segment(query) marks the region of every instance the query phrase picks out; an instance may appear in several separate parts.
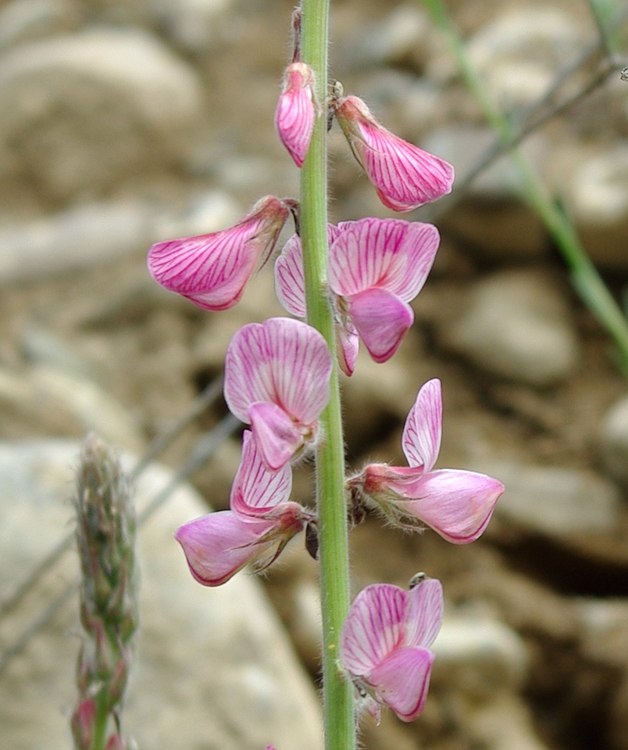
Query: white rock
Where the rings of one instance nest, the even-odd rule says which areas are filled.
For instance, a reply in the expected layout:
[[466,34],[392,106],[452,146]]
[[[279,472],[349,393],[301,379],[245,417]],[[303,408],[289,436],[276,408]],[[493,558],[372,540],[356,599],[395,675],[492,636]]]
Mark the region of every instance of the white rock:
[[[203,589],[190,576],[181,551],[171,536],[178,525],[206,511],[196,493],[184,486],[138,530],[141,579],[139,651],[135,659],[124,720],[124,730],[143,748],[203,748],[211,746],[227,750],[259,750],[272,741],[280,750],[320,750],[322,733],[317,700],[256,580],[241,574],[220,589]],[[72,469],[78,461],[79,445],[65,441],[35,441],[16,444],[0,443],[0,483],[3,488],[0,533],[0,557],[3,573],[0,582],[0,597],[4,602],[34,567],[73,528],[71,503]],[[70,740],[68,717],[75,699],[74,667],[78,645],[77,603],[72,596],[9,664],[2,678],[0,709],[3,743],[12,750],[36,750],[67,747]],[[0,623],[0,644],[4,652],[77,576],[77,558],[72,548],[53,566],[48,566],[42,579]],[[171,479],[171,473],[154,466],[137,483],[137,505],[141,510]]]
[[628,146],[624,141],[609,148],[600,149],[595,153],[576,153],[574,148],[570,161],[568,178],[561,183],[561,189],[569,214],[573,219],[585,248],[595,262],[607,268],[628,270]]
[[182,158],[189,148],[191,134],[197,130],[202,104],[202,89],[194,71],[165,48],[157,39],[139,31],[103,29],[62,36],[22,45],[8,51],[0,61],[0,171],[5,180],[27,181],[54,201],[96,194],[146,170],[155,170]]
[[600,452],[602,460],[610,475],[624,486],[628,488],[628,396],[624,396],[612,406],[604,417],[600,437]]
[[536,386],[545,386],[557,383],[569,376],[577,365],[578,357],[577,339],[567,306],[560,291],[547,276],[533,272],[516,270],[497,273],[477,283],[472,289],[466,304],[462,304],[454,320],[443,324],[442,335],[446,343],[478,366],[494,374],[514,381]]
[[0,285],[25,281],[34,281],[51,276],[114,262],[134,252],[146,251],[152,242],[157,239],[155,226],[158,218],[157,207],[135,200],[117,202],[85,204],[47,217],[6,226],[0,230]]
[[580,536],[595,534],[612,534],[618,527],[621,510],[620,496],[614,485],[590,471],[556,466],[540,466],[502,463],[490,466],[490,472],[505,484],[506,490],[496,507],[495,520],[502,520],[505,528],[516,528],[557,539],[571,540]]

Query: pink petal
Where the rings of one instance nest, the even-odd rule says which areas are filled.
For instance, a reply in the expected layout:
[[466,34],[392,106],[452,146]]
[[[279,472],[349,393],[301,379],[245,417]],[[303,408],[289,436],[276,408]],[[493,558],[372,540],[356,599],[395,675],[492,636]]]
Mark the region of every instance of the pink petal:
[[272,472],[281,469],[290,471],[289,462],[292,457],[299,449],[303,443],[302,433],[298,430],[290,417],[278,405],[271,403],[255,403],[249,407],[249,416],[253,436],[263,462]]
[[[361,486],[365,494],[373,497],[377,500],[379,496],[383,496],[384,501],[391,502],[401,499],[410,499],[414,497],[415,488],[419,485],[424,473],[421,467],[396,467],[381,463],[374,463],[366,466],[361,473],[353,481],[357,486]],[[392,495],[393,497],[386,497]]]
[[168,290],[181,294],[202,308],[216,311],[226,309],[234,305],[241,297],[246,284],[256,270],[267,261],[290,211],[284,202],[272,196],[266,196],[257,203],[249,214],[239,223],[231,228],[209,234],[172,240],[158,243],[151,247],[148,257],[148,268],[154,279]]
[[337,324],[336,329],[336,336],[339,364],[341,369],[346,376],[351,376],[354,370],[359,350],[359,337],[357,331],[351,323],[347,321],[347,324]]
[[335,108],[336,116],[355,155],[370,179],[384,205],[396,211],[408,211],[451,192],[454,175],[453,167],[448,163],[399,138],[379,124],[363,101],[357,97],[351,96],[338,101]]
[[294,62],[287,67],[284,76],[282,93],[280,95],[275,115],[275,124],[279,137],[298,167],[302,166],[309,147],[315,120],[314,89],[314,78],[312,69],[307,65],[301,62]]
[[406,592],[400,588],[386,584],[375,584],[367,587],[360,592],[352,604],[344,625],[341,638],[341,656],[344,666],[352,676],[361,677],[367,675],[387,657],[400,643],[403,637],[403,626],[406,608]]
[[411,326],[414,319],[414,313],[408,304],[386,290],[375,287],[346,298],[347,311],[361,338],[374,361],[381,363],[386,361],[392,357],[398,348],[405,333]]
[[375,286],[385,289],[407,303],[415,298],[423,286],[432,267],[439,243],[439,233],[432,224],[412,223],[395,219],[366,218],[358,221],[339,223],[337,236],[330,245],[329,268],[329,284],[335,293],[342,296],[350,296]]
[[465,544],[476,540],[484,531],[490,520],[496,503],[504,490],[503,484],[497,480],[486,475],[468,471],[447,469],[427,473],[415,486],[413,500],[403,502],[402,508],[405,513],[415,516],[433,529],[448,541],[458,544]]
[[272,541],[262,542],[263,537],[273,528],[273,521],[244,521],[231,511],[221,511],[203,516],[185,524],[177,530],[175,537],[182,547],[193,577],[200,583],[207,586],[217,586],[227,581],[247,564],[261,557],[272,545]]
[[428,578],[413,588],[408,592],[406,616],[405,621],[405,630],[404,645],[411,647],[419,647],[428,648],[433,642],[441,627],[443,615],[443,594],[441,582],[436,579]]
[[292,486],[292,471],[288,465],[278,471],[269,471],[262,458],[259,450],[251,432],[247,430],[243,434],[243,445],[241,462],[232,486],[230,502],[231,510],[241,516],[248,517],[263,516],[273,510],[276,506],[289,500]]
[[305,281],[304,276],[302,250],[299,236],[295,234],[285,244],[275,263],[275,284],[277,296],[283,307],[291,314],[303,319],[306,317]]
[[[286,310],[297,317],[305,319],[306,315],[306,298],[302,248],[299,236],[294,234],[286,243],[275,264],[275,283],[277,296],[280,302]],[[328,244],[332,244],[339,232],[338,228],[332,224],[328,224]]]
[[430,471],[436,462],[440,448],[442,428],[442,404],[441,385],[439,379],[432,379],[423,385],[418,394],[415,403],[409,413],[406,421],[402,438],[402,448],[410,466]]
[[317,420],[329,397],[329,380],[332,364],[327,345],[321,334],[303,322],[285,318],[272,318],[261,324],[248,324],[241,328],[232,339],[226,354],[224,395],[230,409],[237,418],[246,423],[250,421],[249,410],[255,402],[269,402],[278,406],[298,425],[310,426]]
[[384,661],[374,669],[368,677],[367,681],[375,690],[376,697],[391,708],[402,721],[409,722],[415,719],[422,711],[427,697],[434,655],[429,650],[422,648],[407,648],[403,647],[396,650]]

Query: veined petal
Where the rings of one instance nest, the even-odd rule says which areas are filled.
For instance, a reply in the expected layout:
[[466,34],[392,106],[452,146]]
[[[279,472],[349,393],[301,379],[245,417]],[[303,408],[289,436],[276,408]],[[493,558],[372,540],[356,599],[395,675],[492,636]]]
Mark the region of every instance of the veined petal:
[[338,359],[341,370],[349,377],[354,371],[359,349],[359,336],[353,325],[349,321],[346,323],[338,323],[336,326],[336,335],[338,354]]
[[351,606],[344,625],[341,638],[341,659],[348,672],[355,677],[363,677],[369,675],[402,641],[406,607],[406,592],[401,588],[386,584],[375,584],[367,587],[360,592]]
[[306,315],[305,283],[303,267],[302,247],[299,236],[294,234],[285,244],[275,263],[275,286],[278,299],[284,308],[290,313],[299,318],[305,319]]
[[413,300],[424,285],[435,258],[440,238],[437,230],[432,224],[412,223],[395,219],[378,219],[369,217],[361,220],[339,223],[337,235],[330,246],[329,265],[329,281],[331,289],[337,294],[346,297],[373,287],[383,288],[406,302]]
[[399,499],[412,499],[415,495],[415,487],[419,485],[424,473],[422,467],[397,467],[382,463],[374,463],[366,466],[360,474],[351,480],[352,484],[362,489],[365,494],[377,500],[381,497],[386,501],[394,502]]
[[315,119],[314,88],[314,75],[311,67],[301,62],[294,62],[287,67],[284,73],[282,92],[279,97],[278,103],[275,115],[275,124],[279,137],[298,167],[302,166],[309,147]]
[[438,379],[432,379],[423,385],[419,391],[417,398],[407,417],[402,438],[402,448],[410,466],[422,468],[426,471],[430,471],[436,462],[440,448],[442,429],[442,403],[441,384]]
[[310,426],[317,420],[329,397],[329,380],[332,364],[327,344],[320,333],[303,322],[285,318],[272,318],[261,324],[248,324],[241,328],[232,339],[226,354],[224,395],[230,409],[237,418],[246,423],[250,421],[249,410],[252,404],[259,402],[273,403],[279,407],[298,425]]
[[409,722],[415,719],[422,711],[427,697],[434,655],[429,649],[403,647],[396,650],[386,659],[374,669],[368,677],[367,681],[374,689],[376,697],[383,703],[390,707],[402,721]]
[[[295,234],[287,241],[275,263],[275,283],[276,291],[279,301],[287,311],[299,318],[306,319],[306,301],[302,249],[300,238]],[[339,232],[338,228],[332,224],[328,224],[328,244],[332,244]]]
[[373,287],[345,299],[348,314],[356,328],[359,335],[374,361],[381,363],[386,361],[392,357],[398,348],[405,333],[411,326],[414,319],[414,313],[408,304],[384,289]]
[[278,471],[270,471],[261,456],[259,448],[250,431],[246,430],[243,434],[242,458],[232,486],[230,501],[231,510],[237,514],[246,518],[257,517],[267,514],[280,504],[287,502],[290,496],[292,485],[292,471],[287,465]]
[[297,429],[293,421],[280,407],[273,403],[264,402],[252,404],[249,409],[249,418],[254,439],[263,462],[271,471],[284,470],[290,471],[289,461],[302,445],[303,441],[302,433]]
[[216,311],[226,309],[234,305],[241,297],[246,284],[256,270],[268,259],[289,213],[287,205],[279,199],[272,196],[267,196],[258,202],[244,219],[233,227],[217,232],[156,243],[151,247],[148,257],[148,268],[154,279],[168,290],[181,294],[202,308]]
[[433,642],[441,627],[443,615],[443,597],[442,584],[436,579],[428,578],[408,591],[405,625],[405,635],[404,642],[405,646],[428,648]]
[[273,544],[273,539],[263,542],[264,538],[273,527],[273,521],[244,521],[231,511],[218,511],[193,520],[180,527],[174,536],[182,547],[193,577],[200,583],[207,586],[217,586],[227,581],[247,564],[261,557]]
[[470,471],[446,469],[425,473],[415,489],[415,499],[408,501],[403,501],[402,511],[419,519],[429,526],[448,541],[458,544],[465,544],[474,541],[483,533],[491,518],[495,505],[505,489],[503,484],[490,476]]
[[370,179],[384,205],[396,211],[408,211],[451,192],[454,175],[453,167],[447,162],[405,141],[384,128],[373,116],[364,102],[354,95],[338,100],[335,107],[336,117],[355,155]]

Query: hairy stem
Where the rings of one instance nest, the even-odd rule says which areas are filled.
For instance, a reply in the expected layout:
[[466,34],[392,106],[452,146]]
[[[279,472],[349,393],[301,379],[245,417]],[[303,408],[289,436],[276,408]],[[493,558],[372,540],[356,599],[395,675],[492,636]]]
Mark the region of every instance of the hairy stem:
[[331,379],[331,397],[321,419],[322,439],[317,452],[316,464],[322,616],[323,624],[323,702],[326,750],[352,750],[355,746],[353,687],[338,668],[339,637],[349,606],[349,566],[347,522],[344,482],[344,447],[333,313],[327,289],[327,138],[326,115],[329,0],[302,0],[302,60],[314,69],[319,111],[308,154],[301,171],[301,239],[303,250],[308,322],[323,334],[328,344],[334,363]]

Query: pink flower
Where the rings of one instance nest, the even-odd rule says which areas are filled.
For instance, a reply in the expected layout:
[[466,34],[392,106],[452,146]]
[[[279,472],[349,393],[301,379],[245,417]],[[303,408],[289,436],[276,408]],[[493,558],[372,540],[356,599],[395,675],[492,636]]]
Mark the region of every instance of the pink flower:
[[306,447],[316,441],[319,417],[329,398],[329,381],[332,364],[327,344],[319,332],[302,322],[286,318],[272,318],[261,324],[244,325],[233,338],[226,352],[224,394],[228,407],[238,419],[250,425],[255,442],[267,467],[272,470],[279,470]]
[[179,293],[201,308],[217,311],[229,308],[236,304],[242,295],[246,284],[252,276],[269,258],[290,211],[290,202],[267,196],[258,201],[248,215],[240,222],[231,228],[203,235],[161,242],[152,246],[148,255],[148,270],[158,283],[170,291]]
[[409,211],[419,206],[437,199],[451,191],[455,171],[449,163],[403,140],[380,125],[362,100],[354,96],[337,99],[334,110],[336,117],[357,159],[373,184],[382,203],[394,211]]
[[351,490],[373,502],[395,523],[422,521],[448,541],[457,544],[466,544],[475,540],[486,530],[496,503],[504,490],[503,484],[490,476],[469,471],[449,469],[431,470],[439,454],[442,425],[442,403],[440,380],[434,379],[427,382],[420,390],[406,421],[401,445],[408,461],[409,467],[394,467],[380,463],[370,464],[358,475],[347,480]]
[[289,501],[292,483],[290,466],[271,473],[265,466],[249,431],[244,431],[242,460],[231,491],[230,510],[211,513],[184,524],[177,531],[175,537],[182,547],[193,577],[205,586],[219,586],[248,564],[254,563],[257,571],[267,568],[277,557],[291,538],[313,520],[312,514],[297,503]]
[[299,61],[289,64],[284,73],[282,88],[275,115],[275,123],[278,134],[283,144],[298,167],[302,166],[308,151],[314,125],[316,114],[314,86],[314,75],[312,69],[304,63]]
[[[377,362],[385,362],[393,356],[415,317],[409,303],[421,290],[433,263],[439,243],[439,234],[434,225],[393,219],[367,218],[329,226],[329,284],[335,306],[341,367],[348,376],[354,371],[359,339],[363,341],[371,357]],[[300,240],[295,234],[286,244],[275,265],[276,288],[279,299],[289,312],[299,317],[305,317],[305,299],[302,252]]]
[[386,705],[405,723],[414,720],[422,711],[427,695],[434,655],[429,649],[441,626],[443,606],[442,586],[437,579],[424,579],[407,592],[393,585],[383,584],[370,585],[359,594],[352,604],[341,634],[341,662],[353,680],[367,708],[379,724],[380,705]]

